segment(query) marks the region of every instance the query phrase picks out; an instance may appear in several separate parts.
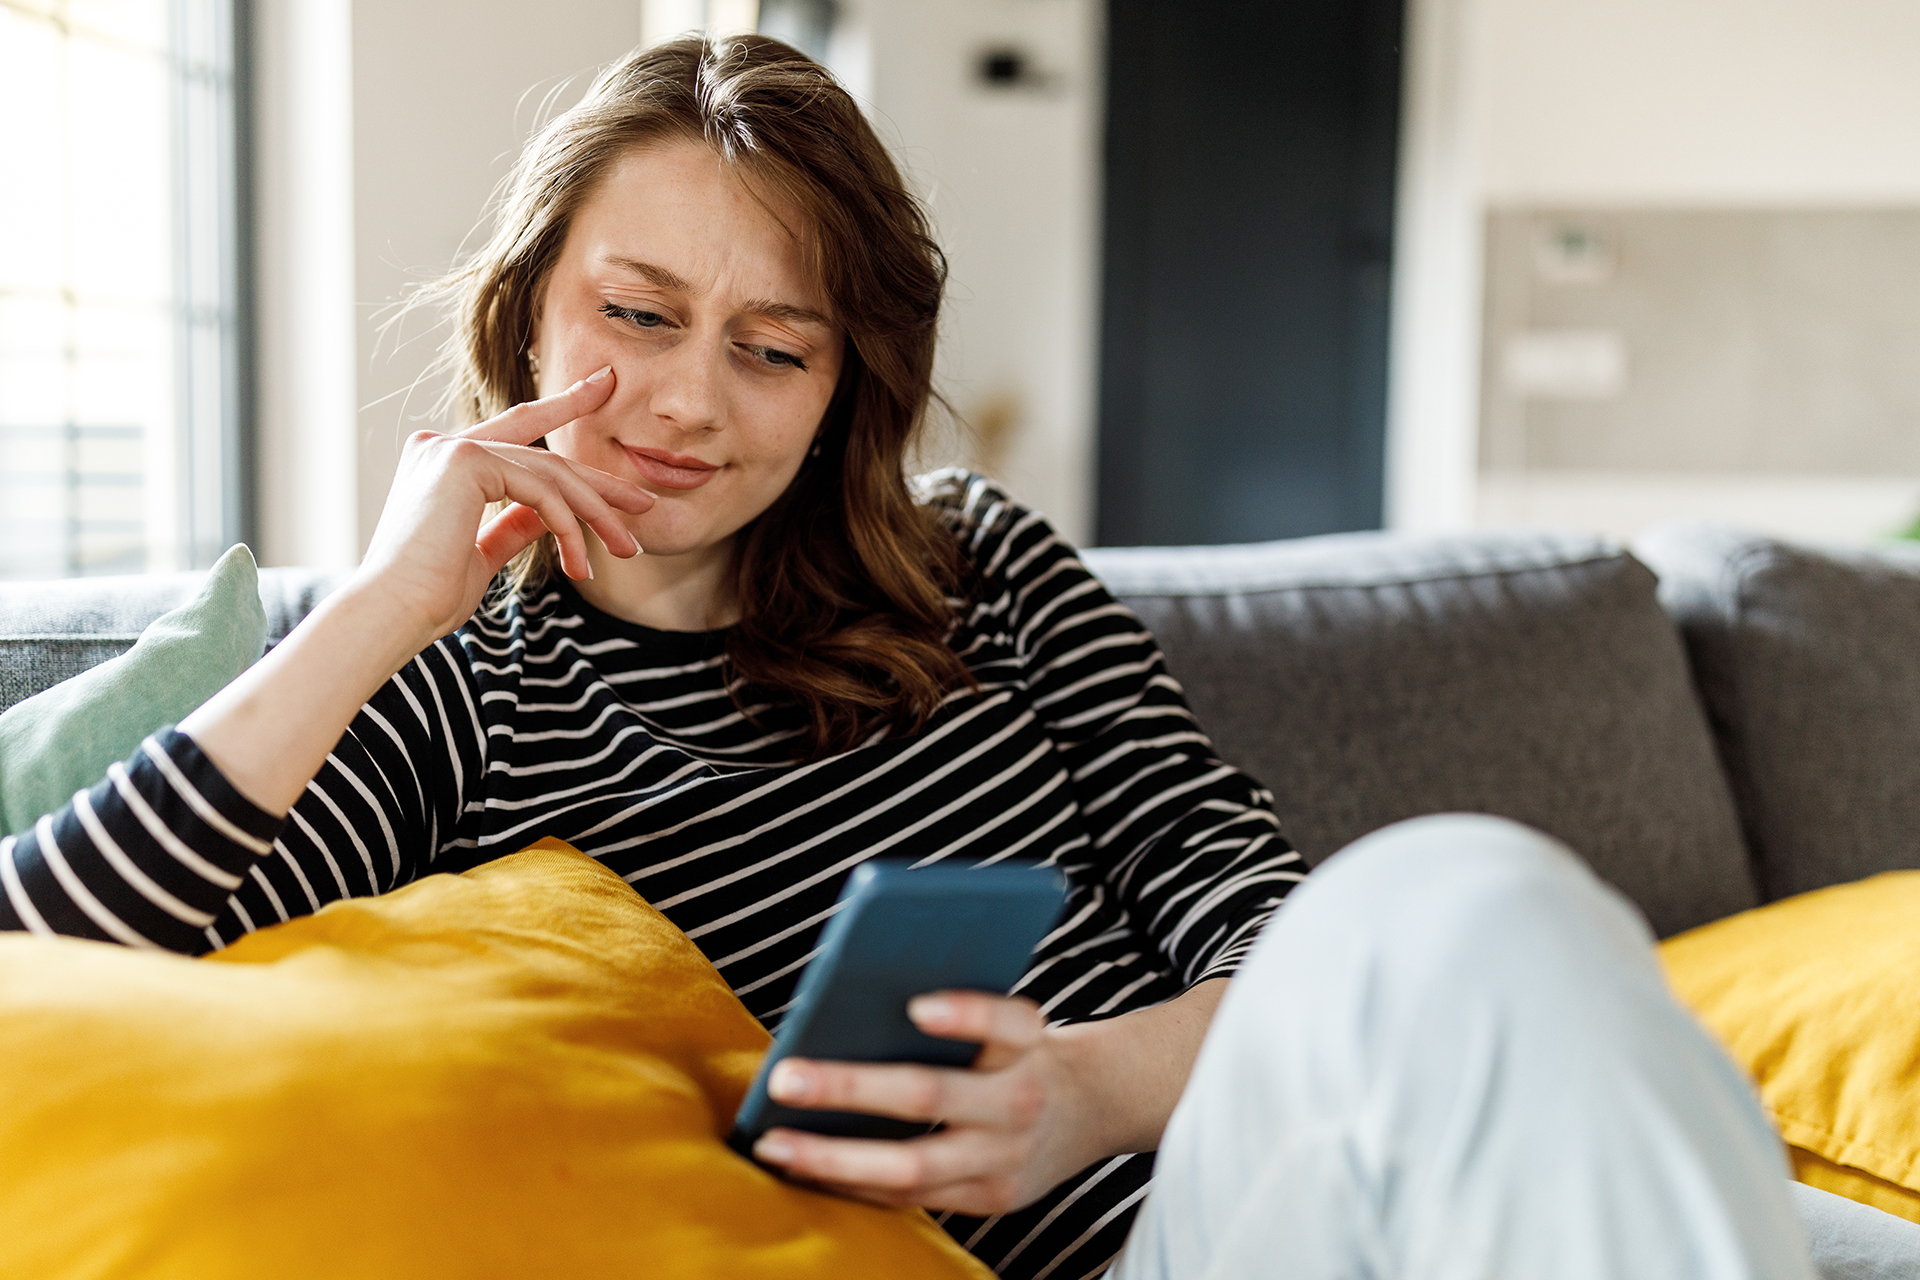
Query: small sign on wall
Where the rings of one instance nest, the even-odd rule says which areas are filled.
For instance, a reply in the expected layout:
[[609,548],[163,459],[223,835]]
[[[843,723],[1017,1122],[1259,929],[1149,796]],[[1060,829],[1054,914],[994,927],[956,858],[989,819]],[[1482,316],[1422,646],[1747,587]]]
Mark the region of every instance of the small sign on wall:
[[1506,339],[1500,366],[1504,389],[1523,397],[1564,400],[1605,400],[1617,397],[1626,390],[1628,367],[1627,345],[1623,334],[1609,329],[1536,329],[1517,332]]

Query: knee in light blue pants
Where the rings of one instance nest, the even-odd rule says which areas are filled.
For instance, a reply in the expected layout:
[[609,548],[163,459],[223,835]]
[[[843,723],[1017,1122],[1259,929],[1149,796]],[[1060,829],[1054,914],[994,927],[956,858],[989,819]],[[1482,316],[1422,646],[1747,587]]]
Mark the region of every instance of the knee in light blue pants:
[[1160,1149],[1155,1184],[1114,1274],[1115,1280],[1368,1280],[1497,1280],[1811,1280],[1814,1274],[1787,1180],[1785,1154],[1744,1077],[1669,994],[1641,918],[1565,849],[1542,834],[1497,818],[1451,815],[1404,822],[1361,840],[1320,867],[1281,909],[1227,992]]

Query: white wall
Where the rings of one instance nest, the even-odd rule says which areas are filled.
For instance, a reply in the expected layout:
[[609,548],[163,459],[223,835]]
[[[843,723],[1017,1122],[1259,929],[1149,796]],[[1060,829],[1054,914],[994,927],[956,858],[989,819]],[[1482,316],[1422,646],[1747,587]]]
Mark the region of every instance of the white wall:
[[1388,527],[1411,531],[1460,529],[1474,524],[1476,503],[1481,272],[1481,96],[1474,44],[1478,0],[1408,0],[1403,48],[1403,98],[1390,311],[1384,514]]
[[260,0],[255,6],[255,183],[258,398],[259,560],[268,565],[350,566],[359,559],[355,430],[358,363],[355,336],[351,0]]
[[1668,516],[1704,514],[1798,535],[1872,537],[1887,501],[1852,504],[1834,498],[1847,487],[1833,476],[1807,477],[1804,485],[1731,475],[1701,478],[1619,475],[1550,478],[1555,492],[1518,490],[1505,478],[1480,494],[1476,422],[1481,313],[1480,234],[1488,208],[1511,207],[1920,207],[1920,6],[1909,0],[1411,0],[1389,443],[1389,521],[1403,528],[1435,528],[1565,513],[1567,522],[1633,525]]
[[[1048,514],[1070,539],[1085,541],[1092,533],[1097,361],[1101,130],[1103,121],[1104,5],[1098,0],[841,0],[849,46],[866,64],[836,66],[850,85],[867,87],[869,114],[929,206],[952,271],[938,366],[938,386],[963,419],[959,430],[934,439],[928,462],[964,461],[992,472],[1022,501]],[[973,78],[977,56],[990,46],[1014,46],[1030,54],[1043,83],[1033,88],[985,89]]]
[[1478,61],[1485,78],[1483,197],[1491,203],[1785,205],[1914,202],[1920,195],[1920,7],[1911,0],[1481,0]]

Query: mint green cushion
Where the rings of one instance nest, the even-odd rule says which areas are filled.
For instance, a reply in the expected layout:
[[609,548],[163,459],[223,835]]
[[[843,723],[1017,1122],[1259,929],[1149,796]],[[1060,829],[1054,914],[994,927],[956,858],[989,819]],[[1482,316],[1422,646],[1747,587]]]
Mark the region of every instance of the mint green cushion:
[[109,765],[130,756],[144,737],[161,727],[178,722],[251,665],[262,654],[268,625],[259,596],[257,566],[248,548],[238,544],[220,557],[195,599],[153,621],[129,651],[0,712],[0,832],[19,833],[69,802],[74,793],[104,778]]

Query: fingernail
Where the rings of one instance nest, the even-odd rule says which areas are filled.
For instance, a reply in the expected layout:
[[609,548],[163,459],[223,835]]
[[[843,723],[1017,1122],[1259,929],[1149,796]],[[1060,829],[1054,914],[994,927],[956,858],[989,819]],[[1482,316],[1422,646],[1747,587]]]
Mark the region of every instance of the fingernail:
[[791,1162],[795,1154],[790,1144],[784,1139],[772,1136],[764,1136],[755,1145],[753,1149],[755,1156],[770,1163],[785,1164]]
[[586,378],[585,382],[592,384],[597,384],[605,381],[611,373],[612,367],[608,364]]
[[813,1081],[809,1072],[789,1060],[776,1064],[769,1078],[769,1092],[777,1098],[787,1101],[802,1101],[811,1094]]
[[944,997],[932,996],[918,996],[909,1001],[908,1008],[909,1016],[916,1022],[922,1023],[943,1024],[951,1022],[955,1015],[955,1010],[952,1002]]

